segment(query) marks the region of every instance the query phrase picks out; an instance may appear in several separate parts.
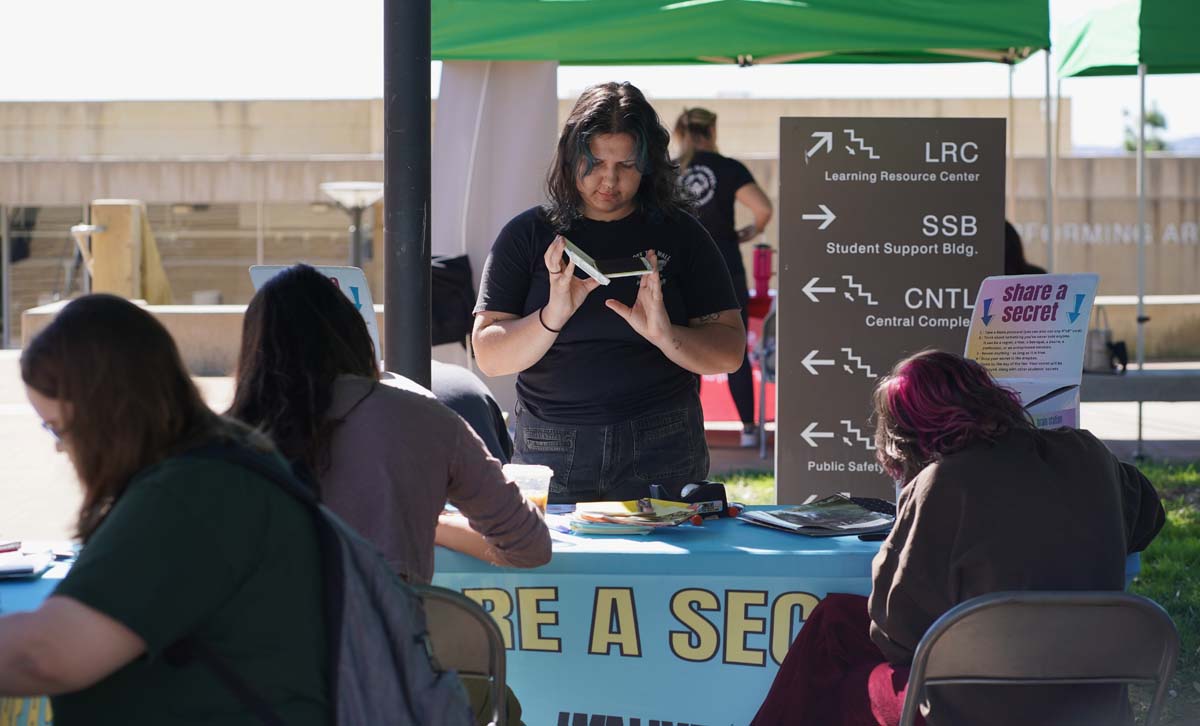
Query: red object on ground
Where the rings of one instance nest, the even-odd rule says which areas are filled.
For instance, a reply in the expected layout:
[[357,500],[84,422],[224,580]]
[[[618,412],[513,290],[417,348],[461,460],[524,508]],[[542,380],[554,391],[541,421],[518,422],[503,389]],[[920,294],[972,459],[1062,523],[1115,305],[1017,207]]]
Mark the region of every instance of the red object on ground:
[[700,514],[695,514],[689,519],[690,523],[696,526],[700,526],[703,525],[704,519]]
[[754,298],[769,298],[769,285],[773,270],[773,249],[768,245],[760,244],[755,246],[753,258]]
[[[746,307],[748,318],[748,349],[753,352],[761,335],[763,320],[769,312],[773,296],[769,286],[773,271],[773,250],[769,245],[756,245],[753,256],[753,267],[754,289]],[[727,377],[723,374],[702,377],[700,394],[705,421],[722,421],[741,422],[728,388]],[[755,421],[763,420],[759,408],[761,382],[761,372],[751,356],[754,390]],[[767,420],[774,420],[774,384],[767,384]]]
[[[894,726],[899,723],[906,691],[909,667],[892,667],[869,637],[870,619],[867,610],[867,598],[858,595],[829,594],[813,611],[790,648],[765,699],[751,726]],[[924,719],[918,714],[916,724],[924,726]]]
[[752,318],[764,318],[769,311],[772,298],[770,287],[770,281],[773,274],[773,257],[774,251],[767,245],[761,244],[756,246],[753,255],[752,273],[754,281],[754,289],[747,306],[747,313]]
[[[705,421],[723,421],[740,422],[739,417],[728,387],[726,375],[702,376],[700,394]],[[751,350],[757,345],[762,328],[762,317],[751,316],[749,321],[748,344]],[[761,374],[758,366],[751,359],[754,387],[754,402],[757,422],[760,418],[758,410],[760,396]],[[767,420],[775,420],[775,383],[768,383],[766,393]]]
[[770,309],[773,296],[762,297],[752,296],[747,303],[747,311],[752,320],[757,319],[761,328],[761,322],[766,316]]

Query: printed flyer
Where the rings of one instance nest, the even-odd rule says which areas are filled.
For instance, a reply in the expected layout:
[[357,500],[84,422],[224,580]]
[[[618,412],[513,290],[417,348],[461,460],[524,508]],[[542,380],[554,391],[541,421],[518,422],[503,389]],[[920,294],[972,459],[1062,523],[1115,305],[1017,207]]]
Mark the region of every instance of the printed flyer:
[[1047,274],[989,277],[983,281],[976,299],[964,355],[983,364],[1000,383],[1017,391],[1037,426],[1045,428],[1079,427],[1079,395],[1088,326],[1099,279],[1096,274]]

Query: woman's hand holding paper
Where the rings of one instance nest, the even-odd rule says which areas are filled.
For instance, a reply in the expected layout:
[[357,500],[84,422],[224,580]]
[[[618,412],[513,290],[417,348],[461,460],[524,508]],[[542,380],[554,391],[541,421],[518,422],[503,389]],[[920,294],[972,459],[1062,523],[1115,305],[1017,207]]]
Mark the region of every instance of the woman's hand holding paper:
[[576,262],[565,257],[566,239],[559,234],[545,252],[544,261],[549,274],[550,297],[543,311],[543,320],[546,325],[559,331],[575,313],[589,294],[599,286],[599,282],[591,278],[580,279],[575,276]]

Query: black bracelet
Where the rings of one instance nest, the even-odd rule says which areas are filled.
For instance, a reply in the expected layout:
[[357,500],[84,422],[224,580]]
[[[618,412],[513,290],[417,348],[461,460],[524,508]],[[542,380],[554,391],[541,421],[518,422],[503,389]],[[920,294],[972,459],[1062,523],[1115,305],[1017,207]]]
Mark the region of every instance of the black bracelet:
[[554,329],[548,326],[544,321],[542,315],[545,305],[539,309],[538,317],[539,315],[539,321],[544,328],[548,331],[557,334],[562,333],[561,329]]

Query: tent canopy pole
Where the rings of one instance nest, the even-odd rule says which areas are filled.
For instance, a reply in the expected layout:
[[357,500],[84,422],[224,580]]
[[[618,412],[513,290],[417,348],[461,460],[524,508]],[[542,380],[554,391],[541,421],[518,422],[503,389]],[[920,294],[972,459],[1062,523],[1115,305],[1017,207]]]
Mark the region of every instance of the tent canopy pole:
[[1006,212],[1006,219],[1011,220],[1016,219],[1015,178],[1015,125],[1014,86],[1015,64],[1011,62],[1008,65],[1008,117],[1007,140]]
[[1047,263],[1046,268],[1048,272],[1054,272],[1055,233],[1053,207],[1053,159],[1052,136],[1052,121],[1053,111],[1051,103],[1051,51],[1046,48],[1045,55],[1045,166],[1046,188],[1045,211],[1047,230]]
[[1052,171],[1053,175],[1053,184],[1051,188],[1051,206],[1055,218],[1059,217],[1059,194],[1061,163],[1061,130],[1062,122],[1061,118],[1062,106],[1062,81],[1060,78],[1056,84],[1053,108],[1054,108],[1053,163]]
[[387,368],[429,388],[431,374],[431,280],[430,217],[431,180],[430,85],[430,0],[386,0],[384,4],[384,176],[385,190],[384,329],[383,334],[384,361]]
[[9,347],[11,342],[11,264],[10,260],[11,254],[9,232],[9,208],[0,204],[0,305],[2,305],[2,338],[0,338],[0,349],[5,349]]
[[1147,242],[1145,230],[1146,220],[1145,137],[1146,121],[1145,97],[1146,79],[1146,67],[1144,63],[1138,65],[1139,93],[1139,132],[1137,150],[1137,168],[1136,172],[1138,193],[1137,280],[1138,287],[1137,318],[1137,357],[1138,369],[1142,370],[1144,366],[1145,354],[1144,325],[1146,321],[1144,305],[1145,287],[1145,250]]
[[[1145,287],[1145,238],[1146,210],[1145,147],[1145,83],[1146,67],[1144,63],[1139,63],[1138,68],[1139,90],[1139,128],[1137,149],[1136,175],[1138,192],[1137,259],[1137,279],[1138,283],[1137,304],[1137,367],[1139,372],[1144,370],[1145,354],[1145,344],[1144,327],[1146,320],[1144,305]],[[1143,402],[1138,400],[1137,427],[1137,441],[1135,451],[1135,458],[1143,458]]]

